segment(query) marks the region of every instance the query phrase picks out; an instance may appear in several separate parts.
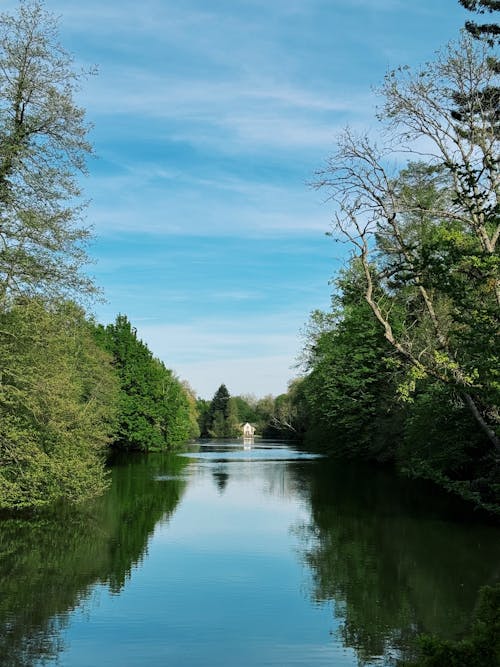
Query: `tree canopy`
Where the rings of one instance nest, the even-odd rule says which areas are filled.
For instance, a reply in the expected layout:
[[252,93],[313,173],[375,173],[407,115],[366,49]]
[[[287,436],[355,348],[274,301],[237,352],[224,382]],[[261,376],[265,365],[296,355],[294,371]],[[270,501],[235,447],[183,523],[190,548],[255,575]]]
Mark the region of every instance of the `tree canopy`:
[[[347,271],[335,281],[332,313],[313,315],[306,354],[307,370],[301,393],[316,424],[324,423],[332,451],[371,458],[392,458],[404,471],[429,478],[494,512],[499,511],[499,407],[498,342],[500,293],[498,242],[500,236],[498,192],[498,103],[486,93],[498,89],[498,73],[491,66],[490,45],[465,34],[417,72],[404,67],[388,74],[381,91],[384,102],[378,119],[383,123],[384,141],[381,145],[348,129],[339,137],[337,149],[318,176],[317,187],[326,190],[335,207],[333,233],[349,241],[354,255]],[[314,431],[310,421],[306,431]]]
[[10,297],[21,294],[68,295],[77,299],[94,290],[92,283],[80,270],[87,260],[85,245],[90,233],[81,218],[82,204],[77,175],[85,171],[86,159],[92,149],[87,137],[89,127],[85,120],[84,110],[77,106],[74,99],[83,76],[74,66],[72,56],[59,44],[57,20],[44,10],[41,1],[21,1],[17,14],[0,13],[0,304]]

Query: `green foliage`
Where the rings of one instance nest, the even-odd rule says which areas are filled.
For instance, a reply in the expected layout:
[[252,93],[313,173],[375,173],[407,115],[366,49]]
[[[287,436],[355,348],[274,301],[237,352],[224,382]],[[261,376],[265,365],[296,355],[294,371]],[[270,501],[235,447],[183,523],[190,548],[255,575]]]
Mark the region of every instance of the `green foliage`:
[[[392,180],[387,179],[374,196],[370,163],[383,172],[373,149],[348,135],[340,153],[343,167],[332,166],[340,193],[345,186],[342,174],[362,172],[352,178],[361,200],[373,211],[374,221],[367,241],[360,221],[357,227],[363,241],[353,240],[360,253],[336,282],[337,291],[331,313],[313,313],[306,352],[308,372],[304,380],[304,393],[311,417],[305,436],[314,441],[321,433],[329,439],[329,450],[346,455],[395,461],[402,471],[432,480],[489,512],[500,514],[499,446],[498,441],[500,390],[498,355],[498,256],[493,250],[492,218],[486,181],[475,184],[485,194],[472,204],[463,188],[454,178],[453,167],[411,163]],[[403,92],[392,82],[388,95],[402,105],[417,94],[414,88]],[[350,223],[356,219],[358,202],[352,202]],[[402,107],[401,114],[421,114],[421,110]],[[479,227],[469,219],[479,214],[485,226]],[[485,211],[476,212],[482,201]]]
[[231,437],[236,437],[241,435],[240,418],[238,411],[238,404],[230,395],[224,383],[217,390],[214,395],[211,402],[205,401],[199,399],[198,404],[200,411],[200,430],[202,437],[224,438]]
[[140,341],[126,316],[120,314],[114,323],[105,327],[99,326],[95,337],[113,357],[113,364],[119,378],[119,403],[118,426],[115,443],[120,448],[148,451],[167,448],[177,445],[198,434],[194,412],[195,408],[193,398],[188,391],[174,375],[161,361],[155,358],[144,343]]
[[418,652],[419,656],[416,661],[401,663],[407,667],[441,667],[445,665],[449,667],[497,667],[500,663],[500,584],[493,586],[486,586],[481,589],[474,621],[471,630],[465,638],[457,641],[445,640],[432,636],[422,636],[419,640]]
[[198,417],[198,429],[201,437],[205,438],[208,437],[209,428],[210,410],[211,401],[205,399],[197,398],[196,401],[196,409]]
[[[196,394],[187,381],[182,381],[181,384],[187,399],[188,405],[189,433],[189,439],[195,439],[200,437],[200,429],[198,419],[198,411]],[[181,409],[179,415],[183,412]]]
[[248,422],[254,424],[261,419],[257,409],[257,398],[253,395],[241,395],[232,397],[240,422],[244,423]]
[[329,315],[318,311],[311,316],[307,354],[308,375],[304,378],[302,391],[310,413],[307,440],[322,440],[330,452],[339,455],[384,459],[392,459],[395,442],[389,436],[397,427],[400,408],[394,399],[395,389],[393,373],[387,360],[391,350],[360,291],[353,289],[359,277],[359,268],[355,262],[336,281],[341,294],[334,298],[334,310]]
[[108,354],[98,348],[93,339],[91,327],[85,319],[83,311],[73,303],[45,303],[39,300],[24,299],[0,314],[0,366],[3,370],[0,387],[0,507],[18,508],[47,505],[61,499],[74,502],[83,500],[100,493],[106,487],[106,477],[103,467],[104,450],[114,430],[117,398],[117,385]]
[[412,476],[430,479],[450,492],[458,495],[492,514],[498,514],[498,499],[500,495],[500,480],[498,468],[495,464],[495,456],[464,403],[450,387],[426,380],[420,383],[413,395],[411,406],[407,406],[403,437],[400,439],[397,451],[398,466],[402,471]]
[[16,14],[0,13],[0,224],[2,232],[2,245],[0,253],[0,304],[5,305],[10,297],[21,294],[68,295],[79,300],[94,289],[90,280],[79,271],[86,260],[85,245],[90,233],[81,223],[82,205],[78,203],[80,192],[77,173],[85,170],[85,161],[92,148],[86,138],[88,130],[83,111],[74,102],[83,75],[74,68],[72,58],[59,44],[57,20],[44,10],[41,1],[22,1]]
[[[279,417],[285,417],[284,403],[283,402],[287,400],[284,395],[275,399],[271,394],[258,399],[255,395],[242,395],[234,398],[238,413],[240,423],[249,423],[255,428],[257,433],[265,437],[282,437],[285,435],[290,437],[291,433],[290,429],[285,426],[285,424],[279,421]],[[279,411],[278,404],[283,405]]]
[[299,404],[299,390],[300,380],[290,383],[289,391],[285,394],[275,397],[268,395],[259,399],[252,395],[230,396],[225,385],[221,385],[210,402],[198,398],[197,405],[199,417],[200,430],[203,437],[214,437],[218,438],[242,436],[242,425],[248,422],[255,428],[258,435],[265,437],[295,438],[304,431],[304,426],[306,418],[302,411],[303,403]]
[[299,440],[304,437],[307,427],[309,415],[309,409],[304,395],[305,383],[302,378],[296,378],[290,382],[286,393],[279,395],[274,399],[273,412],[271,420],[263,429],[264,436],[276,438],[277,437]]
[[85,159],[91,151],[83,112],[73,101],[83,75],[74,70],[71,56],[59,45],[57,23],[38,0],[21,1],[16,15],[0,13],[0,224],[2,245],[0,251],[0,497],[0,508],[38,507],[60,500],[79,502],[100,493],[107,485],[102,456],[112,437],[125,448],[163,448],[198,435],[195,398],[135,336],[126,318],[118,318],[115,326],[98,327],[86,321],[84,311],[64,298],[69,294],[79,300],[95,291],[91,281],[80,273],[86,260],[85,245],[90,233],[82,226],[77,173],[85,170]]
[[[500,25],[497,23],[483,23],[479,24],[474,21],[467,21],[465,25],[466,29],[474,38],[484,40],[492,47],[500,41]],[[489,14],[496,12],[500,12],[500,3],[496,0],[459,0],[460,4],[469,11],[475,12],[480,15]],[[496,66],[498,67],[499,63],[498,59],[495,59]]]

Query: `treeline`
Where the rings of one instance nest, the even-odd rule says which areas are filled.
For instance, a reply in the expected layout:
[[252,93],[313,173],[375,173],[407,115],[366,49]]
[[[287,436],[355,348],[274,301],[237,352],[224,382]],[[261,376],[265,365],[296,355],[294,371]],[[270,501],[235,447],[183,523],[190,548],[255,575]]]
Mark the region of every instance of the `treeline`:
[[138,339],[136,331],[125,315],[119,315],[114,323],[107,326],[99,325],[95,326],[95,338],[99,345],[111,356],[113,369],[117,377],[118,385],[116,427],[113,439],[116,448],[147,451],[163,450],[200,435],[197,420],[196,400],[192,391],[186,383],[182,383],[160,360],[154,357],[146,345]]
[[[379,115],[385,142],[379,147],[368,137],[346,129],[316,183],[335,205],[333,237],[349,244],[353,253],[349,265],[335,278],[331,310],[312,313],[305,352],[306,375],[294,389],[295,430],[312,443],[322,439],[326,450],[339,455],[390,462],[411,475],[429,478],[449,490],[496,514],[500,512],[499,314],[500,292],[498,243],[500,234],[499,217],[499,60],[494,48],[498,43],[498,24],[468,24],[458,43],[450,45],[417,73],[405,67],[387,75],[381,93],[384,101]],[[473,11],[498,11],[488,3],[462,3]]]
[[274,437],[289,438],[293,436],[295,432],[294,420],[295,408],[293,404],[293,382],[289,393],[274,397],[270,395],[259,398],[251,394],[231,396],[225,384],[220,386],[210,401],[198,398],[196,404],[198,419],[199,432],[202,438],[225,438],[242,436],[242,426],[248,422],[255,428],[255,435],[263,437]]
[[106,487],[105,456],[110,447],[127,450],[156,451],[168,449],[199,435],[194,395],[162,362],[154,357],[145,344],[140,341],[126,316],[119,316],[115,323],[104,327],[87,318],[83,310],[73,302],[60,300],[18,299],[0,312],[0,360],[2,371],[0,396],[0,508],[20,508],[46,505],[62,499],[77,502],[98,494]]
[[141,342],[125,316],[119,316],[114,324],[102,328],[87,316],[82,304],[92,298],[97,289],[81,269],[87,263],[86,246],[90,233],[83,223],[77,174],[85,170],[85,160],[91,152],[83,110],[73,102],[83,75],[74,70],[71,56],[59,45],[55,17],[45,12],[40,1],[21,2],[15,15],[0,13],[0,509],[38,507],[62,500],[76,502],[99,494],[108,483],[103,460],[110,445],[144,450],[164,449],[197,434],[194,396]]

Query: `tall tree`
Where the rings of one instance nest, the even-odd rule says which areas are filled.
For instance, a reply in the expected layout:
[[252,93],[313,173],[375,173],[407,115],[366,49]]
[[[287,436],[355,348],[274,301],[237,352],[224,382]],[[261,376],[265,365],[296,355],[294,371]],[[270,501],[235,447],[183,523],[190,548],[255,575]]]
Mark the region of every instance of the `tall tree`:
[[86,261],[85,245],[90,233],[81,220],[82,204],[78,202],[81,194],[77,179],[78,174],[85,171],[85,160],[92,150],[87,138],[88,129],[83,110],[73,101],[83,76],[74,67],[72,58],[59,43],[57,20],[44,10],[40,0],[21,0],[17,14],[0,13],[0,306],[10,295],[43,293],[47,295],[64,294],[79,298],[94,289],[89,279],[81,274],[81,267]]
[[[416,376],[429,376],[454,388],[488,438],[498,457],[500,446],[495,430],[498,423],[497,401],[493,394],[496,381],[490,382],[493,360],[481,365],[474,363],[481,355],[470,355],[458,334],[460,326],[453,305],[462,299],[460,292],[444,295],[437,282],[428,279],[437,268],[425,266],[445,253],[444,275],[471,296],[475,289],[475,308],[484,315],[485,339],[493,340],[496,329],[500,299],[497,246],[500,233],[497,214],[499,189],[498,166],[499,136],[489,111],[476,110],[466,117],[467,131],[458,128],[452,114],[455,91],[460,88],[467,99],[491,81],[492,73],[487,66],[487,51],[466,37],[415,75],[404,69],[388,76],[383,90],[386,100],[384,119],[393,133],[393,144],[380,150],[365,137],[357,137],[347,130],[319,183],[320,188],[326,186],[339,207],[336,216],[337,227],[358,250],[365,276],[365,297],[389,342]],[[387,165],[391,156],[404,145],[417,156],[422,154],[407,142],[427,141],[429,166],[444,172],[450,185],[450,196],[433,194],[429,202],[420,201],[396,174],[391,173]],[[390,278],[396,267],[387,267],[388,247],[408,293],[404,301],[408,314],[405,326],[398,328],[395,323]],[[425,228],[440,230],[432,234],[441,234],[441,249],[435,246],[431,258],[421,242],[415,242],[415,235]],[[377,293],[379,279],[385,280],[385,291]],[[468,272],[467,282],[456,277]]]
[[[348,130],[339,138],[338,149],[321,175],[318,186],[328,188],[330,199],[336,203],[335,230],[351,242],[364,275],[363,296],[389,345],[393,348],[400,396],[413,404],[406,421],[405,449],[398,450],[415,474],[430,476],[445,487],[498,512],[498,464],[500,460],[498,346],[500,283],[498,244],[500,238],[498,161],[500,136],[496,113],[490,104],[480,104],[484,91],[497,87],[497,74],[489,65],[488,46],[464,33],[460,41],[438,54],[437,59],[415,73],[404,67],[389,75],[382,90],[386,101],[379,119],[384,122],[385,144],[380,148],[366,136],[358,136]],[[403,152],[422,162],[409,162],[404,170],[394,167],[394,158]],[[457,119],[457,90],[463,103],[463,114]],[[418,430],[422,447],[414,447]]]
[[308,338],[304,361],[308,372],[303,381],[302,393],[305,397],[311,418],[308,427],[307,436],[321,442],[334,454],[352,457],[386,460],[393,458],[395,445],[398,439],[392,431],[398,423],[397,416],[399,407],[397,403],[391,349],[375,319],[371,317],[370,309],[363,296],[363,279],[362,268],[358,260],[353,260],[335,281],[336,291],[332,298],[332,312],[326,313],[316,311],[312,313],[308,329]]
[[158,359],[154,357],[146,345],[137,337],[137,333],[125,315],[119,315],[114,324],[99,328],[96,335],[102,346],[113,355],[115,368],[120,382],[118,426],[116,444],[125,449],[137,449],[141,450],[164,449],[177,444],[194,436],[192,411],[186,390],[172,372]]
[[232,437],[239,434],[239,419],[237,403],[231,397],[225,384],[221,384],[215,393],[206,414],[205,423],[206,432],[202,431],[202,435],[219,438]]

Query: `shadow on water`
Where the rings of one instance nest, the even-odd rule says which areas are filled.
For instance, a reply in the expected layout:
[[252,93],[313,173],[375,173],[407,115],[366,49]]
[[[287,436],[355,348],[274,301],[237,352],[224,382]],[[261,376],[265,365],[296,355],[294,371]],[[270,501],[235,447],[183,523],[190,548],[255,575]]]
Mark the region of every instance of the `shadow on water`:
[[396,657],[410,657],[412,640],[420,631],[445,638],[457,638],[466,630],[476,603],[479,587],[500,580],[500,531],[493,526],[464,520],[465,507],[429,484],[401,479],[382,469],[323,460],[295,469],[301,489],[310,508],[310,520],[297,528],[300,556],[311,572],[310,597],[317,603],[331,602],[335,616],[341,620],[340,633],[344,646],[355,649],[361,665],[378,658],[386,664]]
[[179,457],[158,454],[147,457],[139,455],[114,460],[112,470],[112,484],[106,495],[78,511],[61,508],[50,513],[29,518],[5,517],[0,521],[0,664],[4,667],[28,667],[36,662],[55,658],[62,648],[59,636],[66,623],[69,613],[88,598],[95,583],[107,586],[112,593],[119,593],[135,565],[140,562],[147,550],[148,541],[158,521],[167,520],[176,509],[185,488],[182,472],[188,462]]

